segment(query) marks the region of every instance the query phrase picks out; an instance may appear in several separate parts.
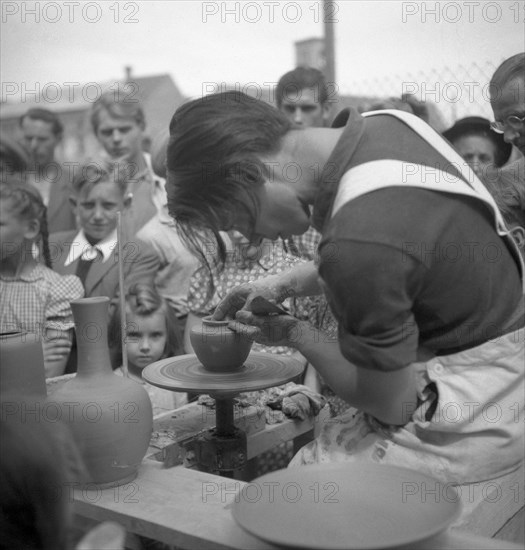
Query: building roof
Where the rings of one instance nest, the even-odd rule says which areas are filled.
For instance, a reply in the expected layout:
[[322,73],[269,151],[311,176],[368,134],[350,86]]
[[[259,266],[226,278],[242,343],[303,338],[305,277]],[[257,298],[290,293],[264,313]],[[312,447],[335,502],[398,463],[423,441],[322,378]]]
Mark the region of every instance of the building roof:
[[127,93],[129,88],[129,98],[135,97],[139,99],[144,108],[161,92],[170,93],[170,102],[177,106],[181,104],[185,99],[169,74],[163,74],[141,77],[132,77],[128,86],[125,79],[110,81],[99,83],[100,89],[97,89],[94,83],[87,83],[74,87],[60,89],[60,95],[56,89],[52,89],[53,101],[48,97],[44,97],[42,93],[38,99],[16,103],[5,102],[0,105],[0,115],[4,121],[11,118],[18,118],[30,108],[35,107],[45,108],[58,114],[64,114],[72,112],[86,111],[90,109],[94,101],[105,91],[121,89]]

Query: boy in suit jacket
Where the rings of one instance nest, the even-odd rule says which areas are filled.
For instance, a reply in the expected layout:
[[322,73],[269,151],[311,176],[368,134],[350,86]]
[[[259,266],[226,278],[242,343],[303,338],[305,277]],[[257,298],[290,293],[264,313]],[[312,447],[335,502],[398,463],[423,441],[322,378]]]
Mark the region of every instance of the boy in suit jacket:
[[[67,231],[53,234],[50,238],[50,245],[53,267],[60,274],[75,274],[80,277],[84,285],[86,297],[99,296],[107,296],[114,302],[118,292],[118,269],[117,214],[120,210],[123,215],[123,228],[129,224],[124,223],[132,198],[127,193],[129,179],[127,165],[114,161],[100,160],[83,165],[73,182],[73,193],[70,200],[80,225],[80,231]],[[159,267],[159,258],[150,246],[136,238],[129,238],[124,229],[122,237],[124,280],[126,288],[137,282],[148,282],[152,284]]]
[[[132,198],[128,193],[129,177],[128,165],[117,161],[100,160],[96,162],[92,161],[82,166],[73,181],[73,194],[69,199],[79,222],[80,230],[59,232],[50,236],[49,243],[53,267],[59,274],[76,274],[81,280],[85,289],[85,297],[108,296],[111,301],[109,317],[111,317],[116,306],[119,288],[117,225],[119,211],[123,214],[122,249],[123,254],[124,284],[126,289],[138,282],[145,282],[153,285],[160,264],[158,256],[150,246],[136,238],[130,237],[126,230],[131,224],[126,222]],[[76,346],[74,341],[65,373],[76,372]]]

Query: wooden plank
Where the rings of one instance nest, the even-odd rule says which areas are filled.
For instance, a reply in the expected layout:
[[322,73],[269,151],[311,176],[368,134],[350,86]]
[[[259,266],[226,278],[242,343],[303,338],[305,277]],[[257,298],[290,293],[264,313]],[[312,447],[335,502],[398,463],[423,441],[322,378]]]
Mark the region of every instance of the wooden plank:
[[[231,514],[231,508],[236,492],[244,487],[246,483],[179,467],[164,469],[160,463],[147,460],[143,465],[136,480],[125,486],[100,490],[74,490],[75,512],[79,515],[98,521],[112,520],[121,523],[128,531],[188,550],[200,549],[219,550],[277,550],[276,546],[267,543],[252,536],[236,524]],[[422,550],[443,550],[447,549],[466,550],[519,549],[518,545],[497,540],[478,537],[467,533],[450,530],[442,534],[412,547]]]
[[525,548],[525,507],[522,507],[493,537],[497,539],[519,543]]
[[300,446],[313,439],[315,430],[329,417],[329,408],[327,406],[323,408],[318,417],[312,419],[298,420],[287,419],[280,423],[269,425],[262,431],[250,434],[248,438],[248,444],[247,455],[248,459],[254,458],[260,454],[267,451],[280,444],[301,437],[299,444]]
[[524,465],[522,464],[518,469],[504,476],[482,482],[458,486],[457,489],[461,497],[464,511],[454,527],[463,531],[469,531],[481,536],[493,537],[524,505],[525,485],[525,476]]
[[405,546],[405,550],[523,550],[523,547],[507,541],[498,541],[494,539],[477,536],[469,533],[452,530],[448,530],[440,535],[413,545]]
[[129,484],[119,488],[100,490],[75,491],[75,513],[100,521],[110,520],[119,522],[129,531],[182,548],[195,549],[225,550],[229,548],[265,550],[275,548],[254,538],[236,525],[231,515],[230,507],[236,491],[242,486],[242,482],[180,467],[164,469],[161,464],[151,461],[145,461],[136,480]]

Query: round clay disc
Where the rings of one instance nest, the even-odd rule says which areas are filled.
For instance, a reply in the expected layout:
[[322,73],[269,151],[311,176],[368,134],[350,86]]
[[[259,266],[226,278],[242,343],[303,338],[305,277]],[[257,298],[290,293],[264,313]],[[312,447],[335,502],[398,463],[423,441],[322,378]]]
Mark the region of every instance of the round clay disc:
[[367,462],[317,464],[279,470],[255,479],[242,487],[232,501],[233,518],[247,531],[259,538],[283,548],[295,548],[305,550],[362,550],[404,548],[429,538],[443,531],[459,516],[461,508],[460,496],[451,483],[442,484],[439,480],[419,472],[391,465]]
[[302,373],[304,367],[302,363],[294,358],[266,353],[251,352],[244,365],[239,370],[223,373],[212,372],[204,368],[195,355],[191,354],[164,359],[151,364],[143,370],[142,377],[151,384],[161,388],[179,392],[191,392],[204,393],[221,397],[281,385],[292,380]]

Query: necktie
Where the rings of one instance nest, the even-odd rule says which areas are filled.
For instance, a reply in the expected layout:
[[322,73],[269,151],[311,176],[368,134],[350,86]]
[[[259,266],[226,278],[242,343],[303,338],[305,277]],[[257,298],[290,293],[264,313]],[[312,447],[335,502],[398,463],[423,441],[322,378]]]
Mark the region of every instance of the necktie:
[[85,250],[79,260],[76,272],[76,274],[80,279],[85,288],[85,282],[89,271],[92,266],[96,261],[100,261],[102,258],[102,253],[97,247],[91,247]]

